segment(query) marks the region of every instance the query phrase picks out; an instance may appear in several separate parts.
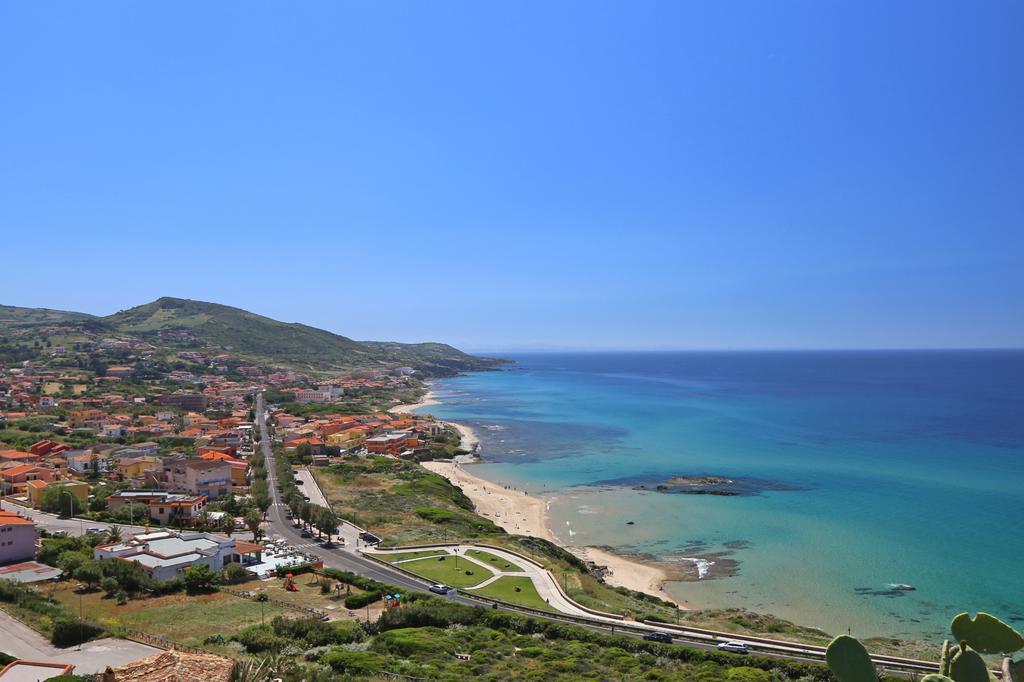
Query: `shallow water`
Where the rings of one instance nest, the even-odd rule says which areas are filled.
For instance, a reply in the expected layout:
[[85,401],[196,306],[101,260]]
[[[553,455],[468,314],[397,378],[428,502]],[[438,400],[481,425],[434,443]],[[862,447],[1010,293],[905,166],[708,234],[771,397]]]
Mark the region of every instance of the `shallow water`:
[[[942,636],[950,617],[960,610],[987,610],[1024,625],[1024,435],[1024,352],[852,352],[848,353],[658,353],[524,354],[506,371],[475,374],[436,383],[440,404],[424,410],[474,426],[481,439],[486,463],[476,468],[478,474],[537,493],[555,493],[550,510],[553,531],[566,543],[603,545],[677,561],[695,580],[668,584],[668,590],[694,607],[744,606],[836,632],[850,630],[859,635]],[[741,494],[727,496],[658,493],[649,489],[672,476],[714,475],[734,479]],[[892,588],[900,583],[915,586],[913,592]],[[706,574],[697,581],[698,563]]]

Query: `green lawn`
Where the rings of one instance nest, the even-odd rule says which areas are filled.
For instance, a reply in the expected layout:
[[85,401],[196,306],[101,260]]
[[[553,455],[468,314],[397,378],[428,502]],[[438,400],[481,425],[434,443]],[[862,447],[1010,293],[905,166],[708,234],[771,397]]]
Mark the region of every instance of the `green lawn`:
[[492,565],[500,572],[522,572],[523,568],[519,565],[489,552],[482,550],[472,549],[467,552],[473,558]]
[[[459,588],[463,588],[477,585],[493,575],[490,570],[477,564],[450,556],[443,561],[435,558],[414,560],[400,565],[404,569],[440,583]],[[471,570],[474,575],[466,575],[465,570]]]
[[[505,576],[478,590],[468,590],[473,593],[528,607],[550,611],[555,611],[539,595],[530,577],[516,576]],[[516,586],[521,590],[516,592]]]
[[426,550],[422,551],[401,552],[390,554],[375,554],[376,557],[390,563],[410,559],[443,555],[448,555],[447,550]]

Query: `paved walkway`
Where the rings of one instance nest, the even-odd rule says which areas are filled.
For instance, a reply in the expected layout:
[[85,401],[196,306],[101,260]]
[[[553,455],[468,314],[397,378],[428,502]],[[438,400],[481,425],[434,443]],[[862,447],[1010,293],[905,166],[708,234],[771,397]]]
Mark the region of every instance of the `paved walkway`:
[[3,634],[0,644],[0,650],[12,656],[27,660],[65,663],[75,665],[75,674],[90,674],[104,671],[108,666],[117,667],[159,653],[160,649],[128,640],[113,638],[106,638],[83,643],[81,647],[57,648],[38,633],[3,611],[0,611],[0,630]]
[[[463,589],[469,593],[487,585],[502,577],[527,577],[531,579],[540,597],[555,609],[563,613],[580,617],[595,618],[593,614],[582,609],[567,599],[559,588],[553,576],[546,570],[528,561],[516,554],[492,547],[478,547],[474,545],[460,545],[458,546],[441,546],[417,548],[417,551],[439,550],[439,555],[444,551],[458,554],[464,559],[482,566],[493,572],[494,576],[473,587]],[[468,554],[471,549],[483,551],[494,555],[522,568],[522,571],[502,571],[491,564],[480,560]],[[403,550],[389,551],[368,549],[363,551],[382,557],[390,553],[402,553]],[[404,560],[395,563],[399,566]]]

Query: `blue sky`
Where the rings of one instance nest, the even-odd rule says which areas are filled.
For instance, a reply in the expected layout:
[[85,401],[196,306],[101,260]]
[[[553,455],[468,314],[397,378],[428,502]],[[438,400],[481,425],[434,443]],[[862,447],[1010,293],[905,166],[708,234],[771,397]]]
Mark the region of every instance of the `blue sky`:
[[528,2],[517,3],[5,3],[0,9],[0,247],[3,271],[0,303],[109,313],[165,295],[216,301],[364,339],[443,340],[471,349],[570,348],[806,348],[1024,346],[1024,43],[1024,5],[1008,2]]

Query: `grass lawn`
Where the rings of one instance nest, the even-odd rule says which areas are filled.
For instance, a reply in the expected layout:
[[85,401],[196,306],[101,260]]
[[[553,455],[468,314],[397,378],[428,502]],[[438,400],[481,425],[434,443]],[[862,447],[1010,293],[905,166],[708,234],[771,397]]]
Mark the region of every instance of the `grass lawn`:
[[427,550],[423,551],[400,552],[392,554],[375,554],[376,557],[390,563],[410,559],[443,555],[450,554],[445,550]]
[[[478,590],[468,590],[473,593],[528,607],[550,611],[555,611],[540,596],[530,578],[521,576],[505,576]],[[521,590],[516,593],[516,586]]]
[[[401,564],[402,568],[437,582],[460,588],[470,587],[478,584],[494,575],[491,571],[474,563],[462,560],[458,561],[459,570],[456,570],[456,557],[449,557],[443,561],[436,559],[421,559]],[[474,575],[466,575],[465,570],[471,570]]]
[[162,636],[183,644],[199,646],[207,636],[217,633],[228,635],[250,625],[259,624],[263,616],[267,621],[277,615],[295,615],[295,611],[267,603],[260,603],[223,593],[189,596],[183,593],[143,599],[134,599],[119,607],[115,599],[105,599],[100,591],[78,595],[69,586],[53,591],[53,596],[77,614],[80,595],[82,608],[85,616],[111,628],[122,627],[140,630],[150,634]]
[[515,572],[522,572],[523,568],[519,565],[508,560],[502,558],[492,553],[482,550],[470,549],[467,553],[475,559],[479,560],[494,566],[498,571]]

